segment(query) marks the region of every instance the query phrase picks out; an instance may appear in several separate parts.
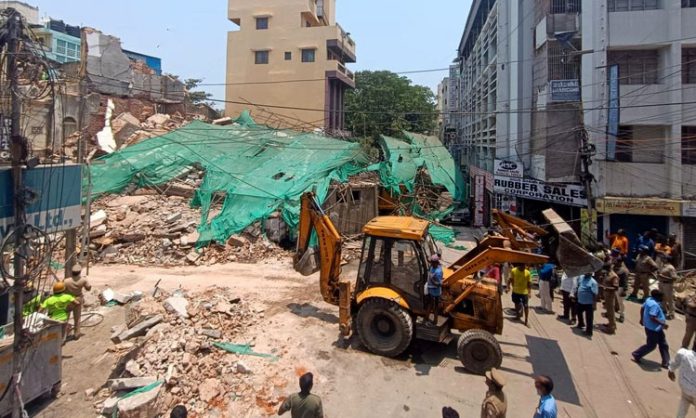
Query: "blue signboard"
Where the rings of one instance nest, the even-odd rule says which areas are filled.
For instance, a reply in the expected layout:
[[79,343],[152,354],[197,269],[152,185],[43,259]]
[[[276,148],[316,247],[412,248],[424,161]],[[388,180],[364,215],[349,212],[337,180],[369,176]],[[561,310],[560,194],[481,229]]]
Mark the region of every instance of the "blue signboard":
[[550,100],[552,102],[577,102],[581,99],[579,79],[568,79],[566,80],[552,80],[549,82]]
[[[23,181],[28,193],[28,202],[26,208],[26,222],[49,233],[76,228],[81,224],[81,165],[53,165],[51,166],[39,166],[32,169],[24,168],[23,173]],[[1,167],[0,172],[0,240],[7,236],[14,224],[14,206],[13,183],[10,167]]]
[[620,100],[619,67],[618,65],[612,65],[608,67],[608,84],[609,92],[608,96],[607,139],[607,160],[615,160],[616,156],[616,144],[619,131],[620,115]]

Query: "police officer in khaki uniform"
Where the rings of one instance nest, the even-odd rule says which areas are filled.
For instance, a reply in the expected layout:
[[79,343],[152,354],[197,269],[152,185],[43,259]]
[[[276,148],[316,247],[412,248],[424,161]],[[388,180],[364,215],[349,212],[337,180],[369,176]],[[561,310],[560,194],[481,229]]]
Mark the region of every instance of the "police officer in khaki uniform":
[[675,315],[674,292],[674,284],[679,278],[675,268],[672,264],[672,258],[668,255],[663,255],[660,257],[662,260],[662,266],[658,272],[657,276],[659,281],[659,289],[664,293],[663,309],[666,315],[667,319],[674,319]]
[[615,334],[616,330],[616,294],[619,289],[619,277],[612,267],[606,275],[604,279],[603,286],[605,298],[606,318],[607,316],[608,323],[603,325],[603,331],[608,334]]
[[482,404],[481,413],[481,418],[506,418],[507,402],[503,389],[506,383],[506,379],[498,369],[493,368],[485,374],[488,391],[486,392],[486,396]]
[[[684,348],[688,348],[691,346],[693,337],[696,332],[696,293],[693,293],[686,299],[685,304],[686,305],[685,314],[686,328],[681,347]],[[693,345],[696,347],[696,344]]]

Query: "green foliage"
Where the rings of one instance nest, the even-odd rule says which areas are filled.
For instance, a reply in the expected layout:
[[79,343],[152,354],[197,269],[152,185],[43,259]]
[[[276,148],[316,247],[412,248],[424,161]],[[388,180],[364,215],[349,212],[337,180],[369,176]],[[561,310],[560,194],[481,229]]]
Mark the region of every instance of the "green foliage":
[[193,104],[207,103],[212,106],[212,103],[208,103],[208,99],[212,98],[212,94],[204,91],[194,91],[204,79],[187,79],[183,81],[190,100]]
[[432,91],[427,87],[418,85],[412,85],[409,79],[389,71],[361,71],[356,73],[356,88],[346,93],[346,127],[356,136],[376,138],[381,134],[391,136],[401,136],[401,131],[405,130],[418,133],[428,133],[434,130],[436,123],[435,97]]

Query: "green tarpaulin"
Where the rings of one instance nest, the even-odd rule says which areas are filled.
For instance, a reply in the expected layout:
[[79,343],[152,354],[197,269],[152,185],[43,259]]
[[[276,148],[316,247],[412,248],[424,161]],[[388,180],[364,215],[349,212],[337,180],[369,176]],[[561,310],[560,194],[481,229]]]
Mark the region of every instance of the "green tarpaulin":
[[[162,185],[195,169],[205,170],[205,176],[192,201],[192,205],[201,207],[200,245],[212,241],[224,242],[230,235],[240,232],[253,223],[267,218],[273,212],[279,209],[290,230],[294,230],[298,222],[300,196],[306,191],[315,190],[320,201],[324,200],[332,181],[347,181],[349,176],[365,171],[377,170],[384,187],[397,194],[401,185],[413,191],[417,170],[425,165],[435,184],[441,184],[458,200],[463,189],[463,182],[451,156],[437,139],[413,134],[405,134],[407,141],[384,137],[381,143],[386,160],[370,166],[358,143],[339,140],[315,134],[273,129],[255,124],[248,114],[243,114],[233,125],[217,126],[195,121],[177,130],[155,138],[148,139],[95,161],[91,166],[91,191],[94,196],[122,192],[130,183],[141,187]],[[216,193],[225,195],[222,212],[213,219],[207,219],[213,197]]]

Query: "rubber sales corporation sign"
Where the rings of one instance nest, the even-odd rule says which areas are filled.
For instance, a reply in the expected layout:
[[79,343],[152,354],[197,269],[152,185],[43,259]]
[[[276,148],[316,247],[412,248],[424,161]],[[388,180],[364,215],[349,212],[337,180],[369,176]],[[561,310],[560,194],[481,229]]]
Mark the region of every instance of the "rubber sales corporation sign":
[[497,176],[523,178],[523,168],[522,163],[508,160],[498,160],[497,158],[494,162],[494,174],[497,178]]
[[561,204],[575,206],[587,206],[587,197],[583,186],[578,184],[547,183],[535,179],[500,176],[495,176],[494,183],[494,192],[503,195],[512,196]]

